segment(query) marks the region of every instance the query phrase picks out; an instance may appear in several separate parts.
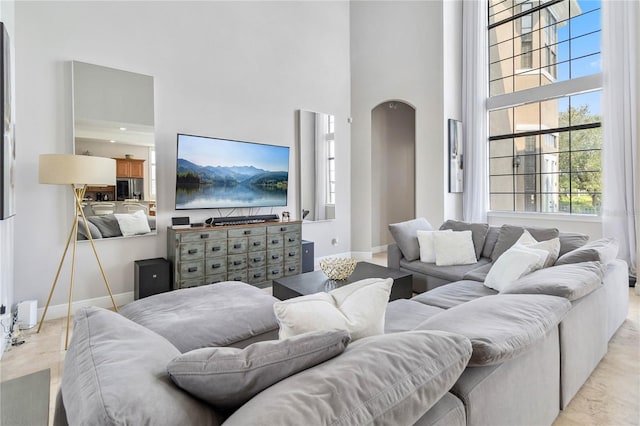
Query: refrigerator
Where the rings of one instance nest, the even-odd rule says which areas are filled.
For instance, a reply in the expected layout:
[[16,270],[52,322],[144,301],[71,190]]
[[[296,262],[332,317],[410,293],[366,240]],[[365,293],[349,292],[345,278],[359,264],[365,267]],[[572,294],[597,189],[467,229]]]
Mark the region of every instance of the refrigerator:
[[116,201],[124,201],[127,199],[133,199],[144,200],[144,178],[117,178],[116,183]]

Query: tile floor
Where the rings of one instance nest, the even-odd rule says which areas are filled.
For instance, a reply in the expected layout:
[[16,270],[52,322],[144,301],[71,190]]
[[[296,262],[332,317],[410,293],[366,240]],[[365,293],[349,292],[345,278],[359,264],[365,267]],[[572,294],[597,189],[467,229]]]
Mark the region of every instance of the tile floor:
[[[565,410],[560,413],[553,426],[604,426],[640,425],[640,297],[630,288],[630,305],[627,319],[609,343],[609,351],[580,391]],[[0,360],[0,380],[4,381],[47,368],[51,368],[50,421],[52,423],[55,398],[60,383],[65,353],[64,349],[66,318],[46,321],[40,334],[35,333],[37,327],[24,332],[26,342],[22,345],[10,348]],[[386,253],[375,254],[371,262],[386,266]]]

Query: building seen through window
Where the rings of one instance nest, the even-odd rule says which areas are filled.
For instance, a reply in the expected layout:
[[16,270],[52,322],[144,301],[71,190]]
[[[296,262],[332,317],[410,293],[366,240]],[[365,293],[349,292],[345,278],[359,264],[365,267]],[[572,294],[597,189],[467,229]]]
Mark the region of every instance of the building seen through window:
[[601,122],[600,1],[560,0],[489,0],[489,101],[489,181],[491,210],[525,212],[599,214],[601,201],[601,177],[600,156],[602,144]]

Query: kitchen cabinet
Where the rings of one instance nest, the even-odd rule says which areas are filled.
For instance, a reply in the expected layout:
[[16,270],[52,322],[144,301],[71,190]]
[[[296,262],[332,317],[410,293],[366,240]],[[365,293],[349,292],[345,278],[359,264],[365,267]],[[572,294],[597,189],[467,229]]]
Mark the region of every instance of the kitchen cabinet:
[[144,178],[144,164],[145,160],[129,159],[120,159],[116,158],[116,178]]

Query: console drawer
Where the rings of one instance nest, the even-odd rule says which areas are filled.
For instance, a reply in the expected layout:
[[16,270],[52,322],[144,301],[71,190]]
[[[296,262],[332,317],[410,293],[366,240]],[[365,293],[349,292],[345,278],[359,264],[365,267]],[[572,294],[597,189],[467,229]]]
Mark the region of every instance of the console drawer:
[[288,263],[284,265],[284,276],[288,276],[300,274],[300,264],[297,262],[293,263]]
[[244,254],[240,255],[229,255],[227,258],[227,269],[229,276],[233,272],[239,271],[246,270],[247,266],[247,256]]
[[279,265],[281,266],[283,264],[284,258],[282,250],[278,249],[274,250],[269,250],[267,253],[267,265]]
[[248,237],[248,250],[249,252],[258,251],[264,251],[266,248],[266,239],[264,235],[260,235],[262,236],[252,236]]
[[298,262],[300,258],[301,249],[299,244],[294,246],[290,246],[285,248],[284,253],[284,258],[285,262],[291,262],[295,261]]
[[247,271],[245,270],[243,271],[239,271],[229,272],[227,275],[227,280],[232,281],[238,281],[247,282]]
[[267,266],[267,278],[270,280],[276,279],[282,277],[284,272],[283,269],[282,265],[270,265],[272,266]]
[[226,274],[227,270],[227,257],[219,257],[217,258],[210,258],[205,261],[206,273],[207,276],[211,275]]
[[220,256],[225,256],[227,253],[227,240],[213,240],[209,241],[206,241],[205,244],[206,257],[215,256],[215,257]]
[[179,283],[179,288],[187,288],[200,286],[204,284],[204,281],[201,279],[191,279],[189,280],[181,280]]
[[182,262],[196,260],[204,258],[204,253],[205,247],[204,242],[197,242],[193,243],[181,244],[179,248],[180,252],[180,259]]
[[226,281],[227,279],[227,275],[225,274],[218,274],[216,275],[209,275],[205,277],[204,284],[214,284]]
[[192,242],[208,240],[213,239],[227,239],[227,234],[226,230],[210,230],[212,231],[188,232],[180,233],[180,241],[183,243],[188,242]]
[[200,260],[202,261],[188,262],[181,263],[180,268],[180,276],[181,280],[187,280],[196,278],[200,278],[204,276],[204,260]]
[[290,232],[300,232],[301,228],[299,224],[280,224],[278,225],[272,225],[267,227],[267,234],[274,234]]
[[287,247],[297,245],[299,246],[301,243],[300,232],[290,232],[285,234],[284,235],[284,243],[285,247]]
[[264,267],[266,264],[266,253],[267,252],[264,251],[260,252],[253,252],[248,254],[247,257],[247,265],[249,268]]
[[245,236],[240,238],[230,238],[228,241],[228,250],[227,250],[229,254],[246,253],[247,249],[248,240]]
[[266,273],[266,269],[264,266],[259,268],[254,268],[248,269],[247,274],[248,283],[251,284],[255,284],[267,281]]
[[277,235],[268,235],[267,238],[267,248],[270,249],[282,248],[284,245],[284,236],[280,234],[275,234]]
[[266,235],[266,228],[258,226],[257,227],[253,227],[241,229],[229,229],[228,234],[229,238],[244,237],[262,235]]

